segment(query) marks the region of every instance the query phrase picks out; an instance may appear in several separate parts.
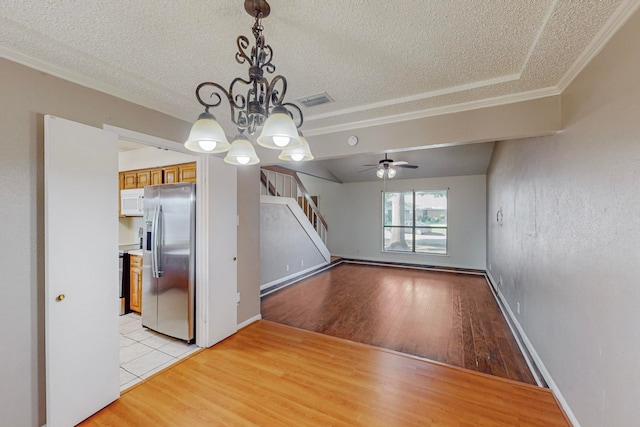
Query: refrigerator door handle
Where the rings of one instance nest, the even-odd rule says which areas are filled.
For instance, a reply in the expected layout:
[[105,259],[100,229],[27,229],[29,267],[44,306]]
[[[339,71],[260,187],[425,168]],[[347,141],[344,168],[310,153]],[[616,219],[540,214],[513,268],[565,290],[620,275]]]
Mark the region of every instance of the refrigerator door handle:
[[155,250],[156,254],[156,267],[157,279],[163,275],[162,258],[162,247],[164,243],[164,239],[163,232],[164,228],[163,223],[163,216],[162,205],[159,205],[158,208],[157,219],[156,242],[156,246]]
[[160,277],[158,269],[158,227],[160,212],[159,206],[155,206],[154,209],[152,227],[152,231],[151,259],[152,275],[155,279]]

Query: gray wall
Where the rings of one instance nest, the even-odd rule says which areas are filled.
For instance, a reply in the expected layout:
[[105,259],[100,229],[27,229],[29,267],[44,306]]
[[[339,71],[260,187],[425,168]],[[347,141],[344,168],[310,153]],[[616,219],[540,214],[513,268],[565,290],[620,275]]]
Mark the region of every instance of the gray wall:
[[486,194],[485,175],[399,180],[387,180],[387,191],[434,190],[449,189],[448,206],[448,219],[449,231],[447,256],[382,252],[381,246],[382,232],[382,217],[381,194],[383,187],[382,180],[376,181],[340,184],[300,174],[305,186],[310,194],[319,196],[319,207],[328,224],[328,247],[331,254],[349,258],[409,263],[485,270],[486,252]]
[[[43,114],[50,114],[100,128],[105,123],[175,141],[182,141],[188,135],[190,124],[165,115],[65,81],[0,58],[0,131],[0,216],[3,220],[0,233],[3,254],[0,258],[1,286],[3,297],[0,301],[0,322],[3,326],[3,345],[0,357],[0,424],[10,426],[40,426],[45,423],[43,266]],[[239,316],[251,317],[250,313],[259,314],[258,284],[257,279],[245,276],[243,289],[251,288],[250,281],[256,280],[253,293],[247,292],[238,309]],[[250,249],[247,257],[239,247],[238,269],[243,270],[243,263],[256,263],[248,257],[256,255]],[[254,236],[259,232],[254,223]],[[251,308],[244,311],[244,304]]]
[[307,233],[287,205],[263,202],[260,206],[260,284],[265,285],[296,274],[326,263],[326,261]]
[[[495,282],[502,278],[501,291],[515,314],[520,303],[520,312],[516,317],[570,408],[582,426],[628,426],[640,424],[640,289],[637,272],[640,261],[640,202],[638,190],[640,179],[640,68],[640,13],[636,13],[597,57],[566,90],[562,98],[564,130],[554,136],[498,143],[488,173],[488,265]],[[496,221],[496,212],[501,209],[503,214],[502,225]]]

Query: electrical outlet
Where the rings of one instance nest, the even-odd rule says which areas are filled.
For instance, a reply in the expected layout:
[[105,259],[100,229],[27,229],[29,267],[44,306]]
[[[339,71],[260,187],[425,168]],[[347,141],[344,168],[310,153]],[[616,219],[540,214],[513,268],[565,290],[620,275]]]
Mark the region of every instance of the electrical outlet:
[[520,314],[520,304],[518,301],[516,305],[517,314]]
[[237,292],[237,302],[239,305],[241,298],[240,292]]
[[285,267],[285,271],[288,272],[289,271],[289,267],[288,263]]

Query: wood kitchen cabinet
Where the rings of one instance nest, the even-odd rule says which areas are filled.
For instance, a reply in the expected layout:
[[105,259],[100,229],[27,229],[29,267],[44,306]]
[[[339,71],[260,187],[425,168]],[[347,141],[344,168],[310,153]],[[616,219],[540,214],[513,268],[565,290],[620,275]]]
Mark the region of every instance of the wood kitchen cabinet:
[[143,188],[146,186],[151,185],[151,170],[141,170],[136,172],[136,188]]
[[163,183],[174,183],[179,182],[179,171],[178,166],[173,165],[175,166],[168,166],[163,168],[164,175],[164,179]]
[[[182,164],[170,165],[162,167],[150,169],[143,169],[119,172],[119,190],[127,189],[144,188],[145,186],[152,185],[175,183],[182,182],[196,182],[196,162]],[[118,211],[120,219],[126,217],[121,214],[120,197]]]
[[140,313],[142,304],[142,257],[135,255],[130,255],[130,310]]
[[182,164],[170,165],[158,168],[133,170],[120,172],[120,189],[127,189],[144,188],[145,186],[171,183],[186,182],[196,182],[196,162]]
[[164,176],[163,169],[151,169],[150,174],[151,180],[150,185],[156,185],[164,183],[163,176]]
[[178,166],[180,179],[179,182],[196,182],[196,163],[194,162],[192,163],[182,164]]
[[123,180],[122,182],[123,184],[122,189],[133,189],[137,188],[137,171],[129,171],[125,172],[122,172],[123,176]]

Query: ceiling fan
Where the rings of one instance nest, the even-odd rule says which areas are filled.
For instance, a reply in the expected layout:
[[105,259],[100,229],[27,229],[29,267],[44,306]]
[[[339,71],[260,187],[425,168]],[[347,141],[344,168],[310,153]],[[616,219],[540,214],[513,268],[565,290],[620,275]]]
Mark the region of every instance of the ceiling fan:
[[419,167],[416,165],[411,165],[406,161],[395,161],[391,159],[388,159],[388,156],[385,152],[385,158],[379,161],[378,164],[374,164],[362,165],[369,168],[360,171],[358,172],[363,172],[371,170],[375,168],[376,169],[376,174],[380,179],[385,177],[392,178],[397,174],[395,168],[403,168],[416,169]]

